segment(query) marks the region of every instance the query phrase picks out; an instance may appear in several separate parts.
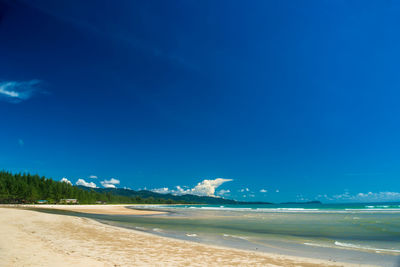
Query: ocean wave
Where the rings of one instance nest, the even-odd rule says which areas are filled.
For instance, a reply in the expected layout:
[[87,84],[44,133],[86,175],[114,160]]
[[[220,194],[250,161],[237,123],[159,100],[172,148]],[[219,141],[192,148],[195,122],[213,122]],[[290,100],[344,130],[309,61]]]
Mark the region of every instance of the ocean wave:
[[321,209],[317,209],[303,208],[276,208],[276,210],[280,210],[295,211],[317,211]]
[[233,238],[245,240],[248,240],[248,238],[246,237],[233,235],[225,234],[223,234],[224,237]]
[[400,253],[400,250],[392,249],[375,248],[373,247],[356,245],[356,244],[340,242],[335,240],[334,245],[335,246],[327,244],[313,243],[307,242],[303,243],[304,245],[311,246],[327,248],[334,248],[341,247],[345,248],[363,250],[374,251],[378,253],[381,252],[385,252]]
[[196,237],[199,235],[195,234],[192,234],[186,233],[186,236],[191,237]]
[[390,212],[400,212],[400,209],[398,208],[363,208],[365,209],[359,208],[361,209],[346,208],[345,211],[350,211],[355,212],[353,211],[360,212],[371,212],[371,211],[375,212],[379,211]]
[[188,207],[191,209],[211,210],[231,211],[242,211],[261,212],[293,212],[306,211],[304,212],[310,211],[308,212],[316,211],[320,211],[320,209],[302,208],[238,208],[219,206],[221,207]]
[[364,207],[367,209],[396,209],[400,208],[400,205],[375,205],[377,206],[373,205],[368,205]]
[[294,207],[241,207],[239,204],[237,207],[233,206],[192,206],[188,205],[180,206],[156,205],[148,206],[144,205],[142,206],[137,206],[135,207],[148,208],[171,209],[175,209],[177,210],[182,209],[193,210],[216,211],[243,212],[266,213],[366,213],[377,212],[396,213],[400,213],[400,205],[367,205],[359,207],[337,208],[323,208]]
[[336,246],[350,248],[366,250],[373,250],[377,252],[391,252],[400,253],[400,250],[392,249],[374,248],[375,247],[362,246],[354,244],[349,243],[345,243],[337,241],[334,242],[334,243]]
[[[370,208],[372,209],[364,208],[360,208],[332,209],[328,209],[306,208],[249,208],[219,207],[188,207],[188,209],[197,210],[220,211],[232,211],[243,212],[266,213],[348,213],[379,212],[400,213],[400,208]],[[181,208],[176,208],[179,209]]]
[[206,210],[216,210],[233,211],[254,211],[254,209],[250,208],[229,208],[222,206],[220,207],[190,207],[190,208]]
[[321,247],[332,248],[333,246],[322,244],[314,243],[310,243],[306,242],[302,244],[309,246]]

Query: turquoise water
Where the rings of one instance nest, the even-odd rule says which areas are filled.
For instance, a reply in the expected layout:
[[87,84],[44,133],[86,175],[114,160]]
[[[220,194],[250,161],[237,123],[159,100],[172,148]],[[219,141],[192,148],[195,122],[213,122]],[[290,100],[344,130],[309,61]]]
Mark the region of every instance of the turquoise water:
[[218,206],[214,205],[142,206],[140,208],[153,209],[167,211],[166,215],[147,216],[78,215],[96,219],[104,223],[149,232],[159,235],[195,241],[205,243],[261,251],[293,255],[306,256],[338,261],[375,264],[383,266],[398,266],[400,255],[400,203],[370,203],[366,204],[318,204],[296,205],[230,205]]
[[193,205],[159,206],[160,207],[182,209],[190,208],[191,209],[206,209],[210,210],[214,209],[221,210],[231,210],[229,209],[246,211],[247,210],[265,212],[277,212],[304,211],[313,212],[311,211],[321,212],[326,211],[341,212],[362,211],[368,212],[369,211],[377,212],[380,211],[390,212],[391,211],[396,212],[400,212],[400,202],[388,202],[386,203],[357,203],[335,204],[260,204],[238,205]]

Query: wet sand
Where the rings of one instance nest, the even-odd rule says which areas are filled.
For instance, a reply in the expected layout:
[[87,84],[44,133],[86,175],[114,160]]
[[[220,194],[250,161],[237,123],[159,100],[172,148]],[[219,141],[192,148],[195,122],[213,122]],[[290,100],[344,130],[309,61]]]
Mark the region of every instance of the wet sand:
[[[1,266],[311,266],[360,266],[352,264],[339,263],[315,259],[263,253],[206,245],[193,242],[167,238],[132,230],[106,225],[90,219],[70,216],[44,213],[16,208],[8,208],[0,207],[0,250]],[[124,206],[112,206],[104,205],[104,210],[96,205],[96,211],[103,215],[106,210],[108,212],[116,212]],[[88,211],[87,207],[67,206],[76,209]],[[110,207],[115,211],[109,211]],[[94,212],[93,208],[88,210]]]
[[93,214],[119,215],[154,215],[163,214],[166,212],[158,211],[147,210],[127,208],[127,206],[131,207],[135,205],[21,205],[21,207],[35,208],[50,209],[65,210]]

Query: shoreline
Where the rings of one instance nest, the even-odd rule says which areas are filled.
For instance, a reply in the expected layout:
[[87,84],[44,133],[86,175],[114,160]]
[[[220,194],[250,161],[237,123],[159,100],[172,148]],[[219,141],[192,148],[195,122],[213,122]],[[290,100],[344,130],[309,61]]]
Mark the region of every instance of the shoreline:
[[119,204],[101,205],[97,204],[89,205],[65,205],[41,204],[39,205],[35,204],[30,205],[15,205],[12,207],[20,208],[41,209],[45,209],[62,210],[82,213],[93,214],[116,215],[157,215],[166,214],[167,212],[153,210],[147,209],[133,209],[127,207],[134,207],[136,204]]
[[309,258],[243,250],[216,246],[158,236],[152,234],[104,224],[91,219],[70,216],[42,213],[32,210],[26,210],[19,208],[2,206],[0,210],[0,231],[2,238],[0,242],[0,255],[6,264],[5,266],[25,265],[34,266],[69,266],[73,264],[77,266],[111,266],[115,265],[122,266],[143,265],[184,266],[232,266],[236,265],[247,266],[361,266],[357,264],[342,263]]

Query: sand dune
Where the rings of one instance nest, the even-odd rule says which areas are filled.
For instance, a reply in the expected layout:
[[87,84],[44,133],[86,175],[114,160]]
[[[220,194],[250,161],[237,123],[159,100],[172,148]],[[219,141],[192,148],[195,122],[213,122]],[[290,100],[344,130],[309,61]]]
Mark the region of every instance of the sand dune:
[[262,253],[226,248],[217,247],[190,242],[161,237],[132,230],[105,225],[90,219],[61,215],[43,213],[15,208],[0,208],[0,266],[151,266],[355,266],[350,264],[342,264],[321,260]]

